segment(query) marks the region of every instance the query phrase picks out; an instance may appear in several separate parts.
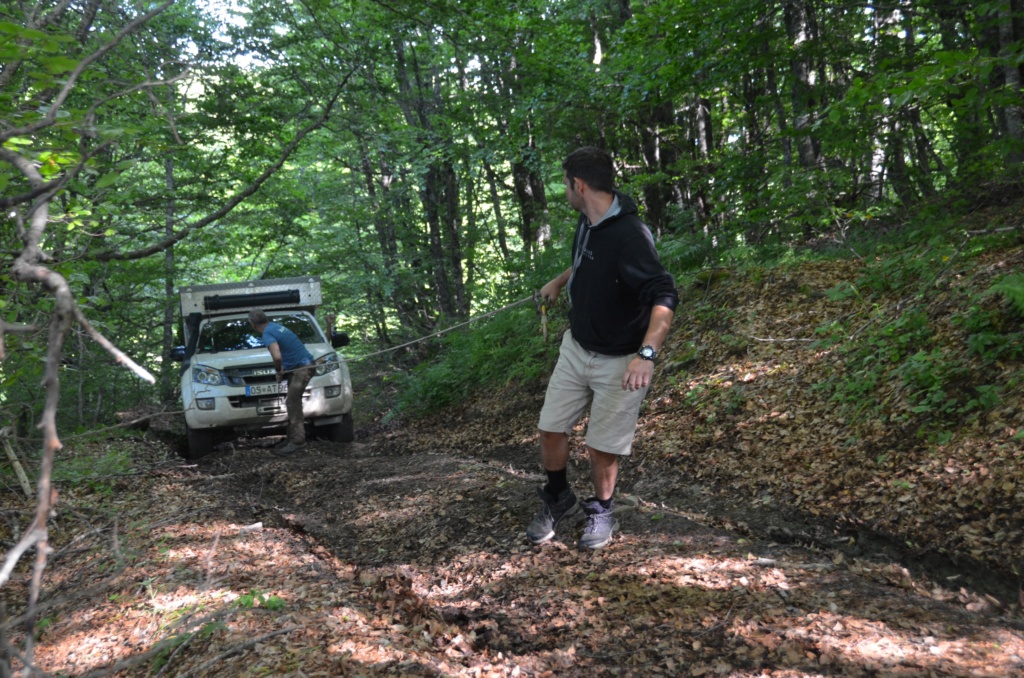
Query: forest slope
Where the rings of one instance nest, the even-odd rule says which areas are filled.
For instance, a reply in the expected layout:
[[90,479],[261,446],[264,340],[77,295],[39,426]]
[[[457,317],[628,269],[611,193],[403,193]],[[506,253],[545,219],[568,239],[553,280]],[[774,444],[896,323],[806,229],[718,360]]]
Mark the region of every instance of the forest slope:
[[[533,548],[522,538],[540,481],[535,424],[544,384],[533,382],[478,393],[457,408],[383,426],[365,420],[353,446],[316,442],[295,458],[274,458],[267,439],[239,439],[194,466],[175,461],[172,451],[149,436],[97,443],[69,441],[61,463],[83,470],[60,480],[61,508],[54,526],[56,552],[44,583],[37,664],[49,673],[141,675],[682,675],[1010,675],[1024,671],[1019,573],[1023,503],[1020,315],[998,285],[1024,264],[1024,246],[915,250],[913,254],[705,272],[689,283],[639,424],[635,452],[621,470],[621,535],[598,554],[576,552],[572,525],[551,544]],[[585,492],[588,470],[581,445],[585,420],[572,440],[571,481]],[[27,565],[2,592],[10,615],[20,614],[29,577]],[[12,533],[31,506],[4,487],[5,529]]]

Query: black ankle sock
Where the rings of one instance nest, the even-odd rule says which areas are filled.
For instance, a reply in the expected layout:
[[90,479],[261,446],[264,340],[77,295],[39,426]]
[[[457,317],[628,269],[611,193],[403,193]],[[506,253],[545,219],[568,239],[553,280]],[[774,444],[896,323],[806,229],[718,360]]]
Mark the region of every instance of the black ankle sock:
[[562,469],[557,471],[553,471],[547,470],[546,473],[548,481],[544,489],[548,493],[554,497],[558,497],[564,489],[568,487],[567,478],[567,469]]
[[613,500],[614,499],[610,498],[606,500],[598,500],[598,502],[602,507],[603,509],[607,510],[612,507]]

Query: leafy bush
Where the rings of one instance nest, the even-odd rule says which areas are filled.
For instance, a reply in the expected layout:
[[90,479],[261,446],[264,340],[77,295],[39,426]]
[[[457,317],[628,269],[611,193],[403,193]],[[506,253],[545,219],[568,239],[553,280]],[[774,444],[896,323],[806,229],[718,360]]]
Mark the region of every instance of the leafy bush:
[[989,288],[986,294],[1001,294],[1011,303],[1016,312],[1020,316],[1024,316],[1024,275],[1020,274],[1012,274],[1006,276]]
[[565,321],[561,314],[549,312],[549,339],[545,344],[541,331],[540,320],[532,306],[526,305],[502,313],[465,331],[456,331],[442,338],[443,350],[435,361],[421,364],[400,379],[398,409],[413,415],[419,415],[458,403],[479,389],[538,380],[550,371],[557,353],[556,338]]

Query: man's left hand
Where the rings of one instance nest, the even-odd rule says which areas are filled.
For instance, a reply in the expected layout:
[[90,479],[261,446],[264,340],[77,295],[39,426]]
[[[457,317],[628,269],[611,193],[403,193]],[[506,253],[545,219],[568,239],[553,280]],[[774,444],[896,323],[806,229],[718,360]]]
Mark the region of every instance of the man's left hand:
[[624,375],[622,383],[623,390],[635,391],[648,387],[651,381],[654,367],[653,361],[645,360],[638,356],[631,360]]

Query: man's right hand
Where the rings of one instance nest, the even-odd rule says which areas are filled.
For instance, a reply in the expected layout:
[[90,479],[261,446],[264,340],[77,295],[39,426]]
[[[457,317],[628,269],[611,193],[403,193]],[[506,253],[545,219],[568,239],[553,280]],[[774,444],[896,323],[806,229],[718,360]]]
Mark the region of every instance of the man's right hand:
[[563,286],[557,278],[542,286],[539,295],[541,299],[546,301],[550,304],[552,304],[556,301]]

